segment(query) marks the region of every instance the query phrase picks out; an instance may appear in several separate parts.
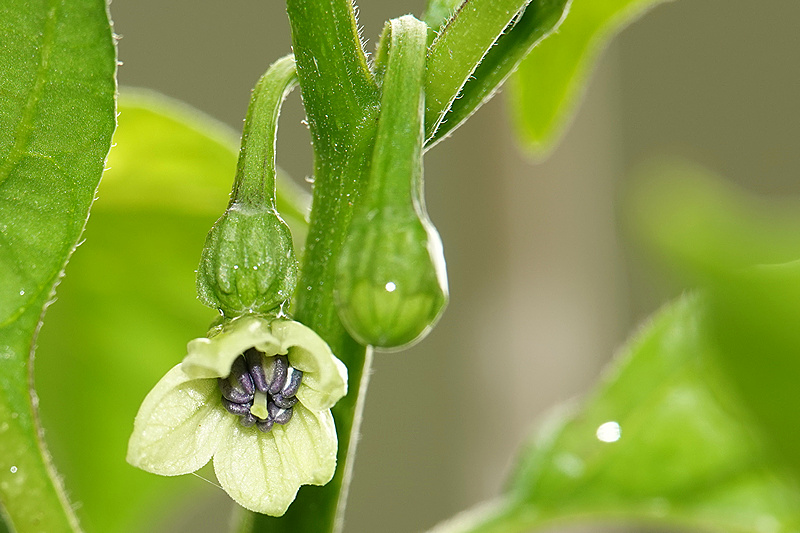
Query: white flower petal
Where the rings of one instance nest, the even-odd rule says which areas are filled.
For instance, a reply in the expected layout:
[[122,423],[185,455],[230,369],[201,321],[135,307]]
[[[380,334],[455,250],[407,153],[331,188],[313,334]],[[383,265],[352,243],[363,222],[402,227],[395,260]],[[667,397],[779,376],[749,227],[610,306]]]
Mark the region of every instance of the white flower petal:
[[313,330],[298,322],[282,320],[277,320],[272,323],[273,334],[280,342],[280,353],[288,353],[290,364],[304,372],[302,384],[296,396],[305,406],[313,410],[330,409],[347,391],[347,370],[343,363],[333,355],[329,347]]
[[145,398],[134,421],[134,429],[128,444],[127,461],[132,465],[152,473],[170,476],[194,472],[206,464],[215,452],[225,425],[236,419],[227,415],[221,405],[216,379],[192,379],[183,372],[180,365],[176,365],[161,379]]
[[226,325],[223,331],[211,338],[200,338],[190,341],[187,347],[188,353],[182,362],[184,372],[192,378],[228,377],[233,361],[246,350],[255,346],[267,348],[261,350],[273,354],[279,347],[279,341],[272,334],[270,330],[270,322],[264,319],[250,316],[246,316],[235,320]]
[[333,477],[336,465],[337,439],[332,417],[328,410],[315,413],[298,404],[294,408],[294,416],[286,426],[276,426],[268,433],[262,433],[252,428],[243,428],[238,425],[232,426],[228,437],[220,446],[214,457],[214,468],[220,484],[235,501],[249,510],[274,516],[283,515],[295,497],[301,484],[323,485]]

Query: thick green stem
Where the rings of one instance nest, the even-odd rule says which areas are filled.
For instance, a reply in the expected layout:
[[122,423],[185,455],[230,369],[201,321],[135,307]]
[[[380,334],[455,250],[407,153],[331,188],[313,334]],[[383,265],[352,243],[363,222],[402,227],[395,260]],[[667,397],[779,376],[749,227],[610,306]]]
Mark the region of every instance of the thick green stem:
[[331,532],[340,527],[358,424],[370,359],[364,348],[348,336],[338,318],[332,293],[336,261],[351,218],[354,206],[364,188],[374,141],[379,99],[378,87],[368,68],[357,30],[353,6],[350,0],[288,0],[287,4],[298,75],[315,151],[315,190],[304,264],[297,294],[295,317],[322,336],[348,368],[349,393],[332,409],[339,439],[338,466],[333,480],[323,487],[302,487],[295,501],[282,518],[254,515],[251,532]]

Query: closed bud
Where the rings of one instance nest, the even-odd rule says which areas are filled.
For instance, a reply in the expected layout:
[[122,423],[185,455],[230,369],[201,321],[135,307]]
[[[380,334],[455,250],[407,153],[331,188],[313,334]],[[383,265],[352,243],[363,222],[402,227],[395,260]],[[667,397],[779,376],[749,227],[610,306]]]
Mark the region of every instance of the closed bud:
[[439,235],[426,218],[418,216],[410,204],[407,209],[388,208],[372,210],[367,216],[354,218],[339,263],[336,290],[339,316],[349,333],[359,342],[384,349],[401,349],[424,337],[437,321],[448,300],[445,263]]
[[424,79],[427,27],[411,15],[391,20],[383,36],[381,48],[387,55],[382,87],[381,109],[367,190],[356,209],[338,261],[335,291],[338,314],[347,331],[359,342],[384,349],[401,349],[423,338],[436,323],[448,300],[445,263],[440,238],[425,212],[423,192],[422,167]]
[[286,95],[296,84],[296,72],[293,57],[289,56],[276,61],[259,81],[253,92],[245,122],[236,175],[228,208],[209,231],[202,254],[197,274],[197,293],[201,302],[220,311],[229,319],[249,313],[278,315],[285,303],[291,299],[297,280],[297,264],[290,230],[275,209],[275,139],[280,107]]
[[280,307],[291,298],[297,281],[297,262],[293,250],[291,233],[287,225],[274,210],[267,208],[255,208],[250,205],[233,204],[214,225],[208,234],[198,270],[197,281],[198,298],[206,305],[219,309],[227,316],[237,316],[250,312],[265,313]]

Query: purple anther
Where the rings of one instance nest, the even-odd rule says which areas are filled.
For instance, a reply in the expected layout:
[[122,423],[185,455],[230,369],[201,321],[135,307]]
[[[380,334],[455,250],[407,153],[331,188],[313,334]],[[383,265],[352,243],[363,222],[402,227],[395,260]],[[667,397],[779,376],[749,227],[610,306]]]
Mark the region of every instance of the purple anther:
[[274,403],[270,402],[267,407],[268,407],[269,417],[271,419],[276,423],[282,425],[287,423],[291,418],[294,410],[290,407],[285,409],[278,406]]
[[303,372],[290,366],[288,369],[288,376],[280,392],[283,397],[291,397],[295,396],[300,386],[303,374]]
[[230,375],[226,378],[219,378],[218,382],[220,390],[224,398],[236,403],[245,403],[252,400],[254,395],[255,389],[252,379],[248,373],[246,364],[244,358],[238,357],[234,362],[232,366]]
[[237,357],[232,364],[231,373],[230,377],[235,377],[235,381],[243,391],[251,395],[255,392],[255,389],[253,381],[249,373],[245,359],[242,357]]
[[270,382],[270,386],[268,392],[271,394],[275,394],[280,392],[285,384],[289,366],[287,356],[275,356],[270,358],[265,365],[265,374]]
[[284,397],[281,393],[271,396],[272,400],[277,406],[281,408],[286,409],[293,407],[299,400],[294,396],[288,397]]
[[256,421],[256,425],[260,431],[267,433],[273,428],[274,422],[271,418],[265,420],[257,419]]
[[222,394],[223,398],[235,403],[246,403],[253,400],[254,394],[249,394],[239,388],[231,384],[231,378],[219,378],[217,383]]
[[250,409],[254,403],[251,401],[248,403],[239,403],[233,402],[225,398],[221,399],[223,405],[227,411],[235,415],[245,415],[250,413]]
[[263,354],[254,348],[250,348],[244,354],[246,361],[248,370],[256,388],[261,392],[266,393],[268,390],[270,384],[266,377],[263,365]]
[[244,427],[251,427],[257,422],[257,418],[248,411],[248,412],[240,417],[240,424]]

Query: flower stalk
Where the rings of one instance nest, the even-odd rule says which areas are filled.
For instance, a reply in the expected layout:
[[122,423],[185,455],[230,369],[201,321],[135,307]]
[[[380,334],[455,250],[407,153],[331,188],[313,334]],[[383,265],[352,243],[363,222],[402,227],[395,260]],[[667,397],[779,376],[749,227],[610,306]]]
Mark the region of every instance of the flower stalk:
[[228,208],[209,232],[202,254],[197,276],[197,289],[200,302],[218,310],[227,318],[253,313],[277,315],[283,312],[283,308],[293,295],[297,278],[297,265],[290,230],[276,210],[275,197],[275,146],[278,117],[282,102],[298,81],[294,61],[290,55],[274,63],[259,81],[254,89],[245,123],[236,174]]
[[448,295],[445,265],[441,241],[426,212],[423,191],[424,95],[427,25],[409,15],[391,21],[384,35],[387,53],[385,72],[382,77],[381,110],[367,188],[363,200],[356,209],[338,264],[336,293],[339,315],[351,335],[361,342],[382,349],[401,349],[421,339],[434,325],[444,308]]

